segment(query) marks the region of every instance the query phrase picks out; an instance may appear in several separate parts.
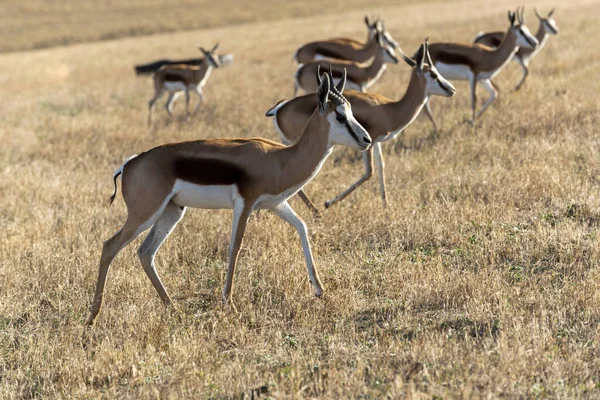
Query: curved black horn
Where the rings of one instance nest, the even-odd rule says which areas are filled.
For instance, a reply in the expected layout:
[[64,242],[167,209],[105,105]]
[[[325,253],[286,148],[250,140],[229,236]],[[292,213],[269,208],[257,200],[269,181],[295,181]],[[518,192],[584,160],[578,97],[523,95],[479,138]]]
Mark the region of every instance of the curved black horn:
[[426,60],[430,67],[431,69],[434,65],[429,52],[428,36],[425,40],[425,45],[424,52],[426,56]]
[[543,18],[538,12],[536,7],[532,8],[534,9],[534,12],[537,17],[539,20],[543,20]]
[[218,41],[213,48],[212,47],[211,53],[215,51],[216,51],[217,47],[218,49],[219,43]]
[[548,15],[548,17],[550,17],[554,14],[555,10],[555,8],[552,8]]
[[317,85],[320,86],[322,82],[320,70],[320,63],[317,68],[316,79],[317,77]]
[[519,16],[519,20],[520,24],[524,24],[524,10],[525,6],[521,6]]
[[424,44],[420,44],[422,45],[420,46],[416,56],[415,56],[417,64],[417,70],[418,72],[422,72],[423,68],[423,63],[425,58],[424,51]]

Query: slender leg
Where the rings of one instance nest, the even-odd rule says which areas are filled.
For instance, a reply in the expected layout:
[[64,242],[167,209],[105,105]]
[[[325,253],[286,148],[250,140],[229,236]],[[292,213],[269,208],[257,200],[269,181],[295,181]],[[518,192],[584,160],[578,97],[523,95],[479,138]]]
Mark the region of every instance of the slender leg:
[[190,98],[189,94],[189,90],[186,88],[185,92],[186,110],[186,120],[189,120],[189,98]]
[[494,90],[498,93],[502,92],[501,91],[498,85],[490,79],[490,81],[489,79],[491,85],[493,86]]
[[515,87],[515,91],[518,91],[522,86],[525,82],[525,81],[528,76],[529,72],[528,63],[521,59],[517,58],[518,64],[521,66],[523,74],[522,78],[518,85]]
[[315,290],[316,297],[322,296],[323,288],[319,278],[318,273],[314,265],[306,224],[303,222],[290,206],[286,200],[273,209],[274,213],[295,227],[300,237],[307,267],[309,278]]
[[165,306],[169,306],[172,302],[156,270],[154,261],[156,253],[167,238],[185,214],[185,208],[180,207],[171,201],[165,209],[138,250],[138,256],[146,273],[159,295]]
[[92,325],[101,308],[103,299],[103,293],[109,267],[116,254],[139,235],[144,230],[137,224],[132,224],[128,219],[123,228],[104,243],[100,263],[98,278],[93,302],[90,307],[90,313],[86,321],[86,325]]
[[242,197],[235,201],[234,207],[231,242],[230,247],[229,262],[226,283],[223,290],[223,303],[230,301],[234,275],[239,252],[249,216],[252,210],[253,203],[245,204],[245,201]]
[[169,96],[165,104],[165,108],[170,117],[172,117],[173,105],[172,103],[174,102],[175,92],[169,92]]
[[477,77],[473,76],[470,81],[471,98],[472,112],[472,116],[471,123],[474,123],[476,118],[476,113],[477,93],[476,95],[477,87]]
[[431,99],[429,98],[426,103],[425,106],[425,111],[427,116],[430,120],[433,125],[434,129],[434,131],[437,131],[438,130],[437,125],[434,119],[430,104]]
[[155,102],[163,96],[164,90],[162,89],[159,91],[155,91],[154,97],[149,101],[149,107],[148,122],[148,126],[150,126],[152,121],[152,116],[154,108]]
[[147,216],[133,215],[130,213],[126,222],[122,229],[104,243],[100,262],[98,278],[93,302],[90,307],[90,313],[86,321],[86,325],[92,325],[101,308],[103,299],[103,293],[109,267],[112,261],[118,253],[140,234],[154,224],[159,218],[170,199],[166,199],[156,210],[154,214]]
[[373,168],[372,164],[373,156],[373,146],[372,146],[363,153],[363,159],[365,166],[365,172],[363,176],[346,190],[337,196],[333,200],[325,201],[325,207],[328,208],[339,201],[343,199],[347,196],[363,183],[371,178],[373,173]]
[[304,203],[310,210],[313,214],[314,217],[319,218],[321,217],[319,210],[315,207],[313,203],[303,190],[302,188],[298,193],[298,195]]
[[168,114],[172,117],[174,105],[178,98],[179,98],[183,92],[180,91],[176,92],[170,93],[169,99],[165,105],[167,110]]
[[198,102],[192,114],[193,115],[195,115],[203,102],[203,93],[201,88],[199,87],[197,87],[195,91],[195,92],[198,96]]
[[377,142],[378,143],[373,144],[374,150],[374,156],[375,164],[379,177],[380,189],[380,193],[383,203],[384,207],[387,206],[386,191],[385,187],[384,164],[385,164],[383,159],[381,147],[381,143]]
[[486,110],[493,101],[497,98],[497,94],[491,83],[489,79],[485,79],[480,81],[483,86],[490,94],[490,96],[477,115],[478,119]]

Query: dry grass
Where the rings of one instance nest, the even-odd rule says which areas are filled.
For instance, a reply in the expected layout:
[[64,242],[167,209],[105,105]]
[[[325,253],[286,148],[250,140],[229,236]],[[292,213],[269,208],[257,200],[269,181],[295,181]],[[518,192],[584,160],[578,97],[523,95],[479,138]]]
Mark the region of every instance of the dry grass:
[[[533,75],[522,93],[510,92],[520,75],[513,64],[497,79],[504,92],[474,129],[464,123],[468,116],[467,84],[456,84],[460,92],[454,100],[437,99],[433,107],[444,127],[436,137],[425,119],[418,119],[402,138],[386,146],[390,207],[382,210],[375,179],[319,220],[313,220],[297,199],[292,202],[309,224],[317,264],[327,291],[323,299],[313,298],[296,232],[269,212],[251,219],[238,268],[234,298],[239,314],[219,306],[230,236],[230,212],[191,210],[158,254],[159,271],[176,304],[175,312],[166,313],[134,254],[138,240],[121,253],[111,268],[103,311],[92,330],[82,325],[92,295],[101,245],[124,222],[125,210],[120,195],[111,209],[105,203],[112,190],[111,174],[126,157],[164,142],[207,137],[258,136],[276,138],[271,121],[262,115],[277,100],[292,93],[292,53],[302,41],[335,35],[365,36],[360,19],[367,8],[333,13],[316,18],[266,22],[12,54],[2,56],[0,142],[0,398],[66,397],[225,398],[265,386],[272,397],[416,397],[597,398],[600,394],[600,285],[598,228],[600,224],[599,55],[597,48],[599,4],[581,0],[562,5],[555,15],[562,30],[533,63]],[[237,55],[233,66],[213,73],[206,89],[207,102],[193,122],[167,121],[163,109],[157,109],[158,130],[145,130],[146,104],[152,92],[150,80],[133,76],[133,64],[157,56],[192,56],[199,37],[208,44],[220,40],[222,50]],[[468,0],[452,3],[424,3],[385,8],[389,28],[405,50],[411,52],[424,37],[467,41],[482,29],[504,27],[507,2],[482,3]],[[362,173],[357,154],[339,148],[307,189],[321,205]],[[401,65],[390,68],[374,90],[397,98],[407,85],[408,67]],[[537,6],[548,10],[551,1],[538,1]]]

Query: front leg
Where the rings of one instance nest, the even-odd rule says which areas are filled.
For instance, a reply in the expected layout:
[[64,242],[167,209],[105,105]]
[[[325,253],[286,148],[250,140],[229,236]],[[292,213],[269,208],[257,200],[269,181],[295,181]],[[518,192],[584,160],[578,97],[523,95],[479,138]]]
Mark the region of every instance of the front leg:
[[333,200],[325,201],[325,207],[328,208],[339,201],[343,199],[351,193],[363,183],[371,178],[373,173],[372,158],[373,160],[373,145],[369,149],[363,152],[363,159],[365,167],[365,172],[363,176],[346,190],[337,196]]
[[472,113],[471,123],[474,124],[476,117],[476,109],[477,97],[476,93],[477,87],[477,76],[473,75],[470,80],[471,99]]
[[481,80],[481,82],[483,86],[490,94],[490,96],[477,115],[478,119],[487,109],[491,104],[497,97],[497,93],[494,88],[489,79],[483,79],[485,80]]
[[521,80],[517,86],[515,87],[515,91],[518,91],[523,85],[528,76],[529,72],[528,63],[523,60],[518,59],[518,62],[522,69],[523,75]]
[[195,91],[198,97],[198,102],[192,114],[195,115],[203,102],[203,93],[202,88],[198,86]]
[[321,216],[319,210],[315,207],[313,203],[303,190],[304,189],[299,189],[301,190],[297,193],[300,198],[313,214],[313,217],[318,218],[322,217]]
[[279,204],[279,205],[272,209],[275,214],[290,224],[295,227],[300,237],[308,272],[309,278],[315,290],[315,295],[318,297],[322,296],[323,288],[319,278],[318,273],[314,265],[306,224],[299,217],[290,206],[287,201],[286,201]]
[[387,206],[387,202],[385,185],[384,166],[385,165],[382,154],[381,143],[377,142],[371,147],[374,147],[375,164],[378,172],[380,187],[380,194],[385,208]]
[[251,202],[247,202],[242,198],[240,198],[235,201],[234,208],[231,239],[229,255],[229,262],[227,275],[222,297],[223,303],[230,301],[234,275],[238,257],[246,227],[248,219],[251,213],[253,204]]

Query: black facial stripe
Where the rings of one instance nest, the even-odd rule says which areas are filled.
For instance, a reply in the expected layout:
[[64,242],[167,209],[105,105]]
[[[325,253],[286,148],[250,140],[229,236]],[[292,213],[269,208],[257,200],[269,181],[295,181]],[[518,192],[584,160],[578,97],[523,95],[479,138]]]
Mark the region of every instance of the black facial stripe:
[[345,125],[348,130],[350,134],[357,143],[361,143],[360,142],[359,138],[358,138],[348,122],[347,118],[345,124]]
[[535,43],[531,41],[530,37],[524,33],[524,32],[520,26],[519,30],[529,44],[533,47],[535,47]]

